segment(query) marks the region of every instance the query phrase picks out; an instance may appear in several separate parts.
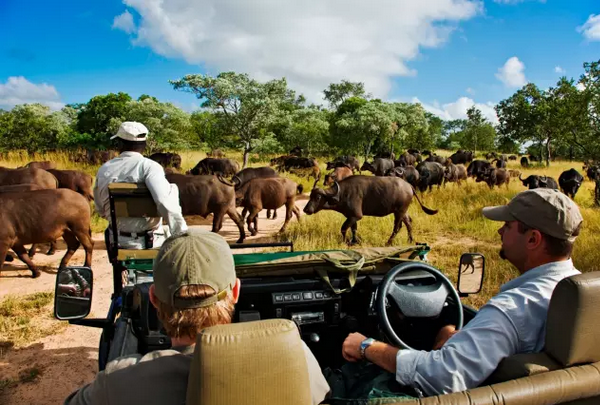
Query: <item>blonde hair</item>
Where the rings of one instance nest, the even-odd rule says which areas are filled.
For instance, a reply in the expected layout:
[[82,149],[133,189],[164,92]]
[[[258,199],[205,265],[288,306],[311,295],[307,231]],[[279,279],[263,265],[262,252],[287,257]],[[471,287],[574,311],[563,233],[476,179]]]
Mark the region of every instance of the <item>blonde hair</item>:
[[[158,300],[158,317],[162,323],[168,335],[173,338],[177,338],[188,337],[195,340],[197,334],[204,328],[220,324],[228,324],[232,322],[235,301],[231,290],[225,298],[211,305],[206,307],[186,309],[178,309],[173,307]],[[181,287],[176,296],[183,299],[194,299],[211,297],[217,293],[212,287],[205,285],[191,285]]]

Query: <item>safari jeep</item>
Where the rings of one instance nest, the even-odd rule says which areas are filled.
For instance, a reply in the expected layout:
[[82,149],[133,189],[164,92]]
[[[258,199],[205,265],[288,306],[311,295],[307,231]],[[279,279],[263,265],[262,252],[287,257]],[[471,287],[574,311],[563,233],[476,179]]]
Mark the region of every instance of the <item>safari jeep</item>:
[[[400,347],[429,350],[439,328],[447,324],[466,325],[476,314],[476,310],[460,303],[460,298],[480,290],[484,274],[484,257],[477,254],[463,254],[460,260],[457,288],[438,270],[425,262],[429,247],[424,244],[406,247],[373,248],[352,250],[295,252],[291,243],[230,245],[234,248],[284,246],[291,248],[288,252],[234,254],[236,270],[243,287],[232,324],[205,329],[198,341],[188,383],[188,403],[215,404],[309,404],[311,400],[306,368],[302,363],[301,339],[309,346],[322,368],[339,368],[344,362],[341,353],[342,342],[348,334],[356,331]],[[437,404],[599,404],[600,399],[600,327],[595,324],[600,303],[600,277],[598,273],[588,273],[561,281],[553,294],[548,316],[544,353],[517,355],[504,359],[495,372],[480,387],[457,393],[409,400],[388,398],[360,403]],[[152,282],[152,262],[158,250],[118,250],[113,251],[114,291],[106,319],[83,319],[89,314],[93,292],[91,269],[83,267],[62,268],[57,278],[55,316],[74,324],[103,328],[99,348],[99,369],[103,370],[108,362],[120,356],[169,348],[170,340],[163,330],[148,296],[148,289]],[[112,223],[119,217],[159,216],[146,189],[140,185],[115,184],[110,187]],[[67,294],[61,272],[74,269],[91,284],[91,294]]]

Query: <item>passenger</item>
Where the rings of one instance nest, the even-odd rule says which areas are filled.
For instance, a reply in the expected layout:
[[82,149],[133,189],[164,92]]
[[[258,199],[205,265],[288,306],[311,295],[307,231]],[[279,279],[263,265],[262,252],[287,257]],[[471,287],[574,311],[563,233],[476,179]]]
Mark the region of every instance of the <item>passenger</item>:
[[[109,225],[105,233],[105,239],[110,261],[115,260],[112,256],[113,252],[109,247],[113,240],[110,222],[110,210],[108,184],[116,182],[145,183],[149,190],[157,206],[158,211],[168,222],[170,234],[175,235],[186,231],[187,226],[182,214],[177,186],[169,183],[166,179],[163,167],[158,163],[143,156],[146,145],[148,130],[144,125],[138,122],[123,122],[115,135],[111,139],[117,138],[120,155],[101,166],[97,173],[94,191],[95,205],[98,214],[109,221]],[[162,225],[162,218],[120,218],[117,220],[118,238],[120,248],[131,249],[147,249],[160,247],[168,235]]]
[[[100,372],[92,383],[71,394],[64,402],[69,405],[90,404],[141,404],[145,405],[185,404],[189,371],[197,335],[203,329],[215,325],[231,323],[235,305],[240,293],[240,280],[236,278],[233,256],[227,242],[216,233],[199,230],[190,230],[183,234],[171,237],[163,244],[154,263],[154,283],[149,290],[150,299],[172,343],[172,349],[150,352],[144,356],[136,355],[119,358],[109,363],[104,371]],[[304,345],[313,403],[317,404],[323,400],[329,391],[329,387],[314,356],[308,347]],[[244,372],[240,365],[232,365],[232,369]]]
[[[358,333],[350,333],[343,343],[342,352],[344,358],[350,362],[341,367],[357,367],[351,363],[365,359],[376,365],[380,375],[375,379],[375,384],[385,381],[384,388],[396,384],[396,388],[407,387],[428,396],[457,392],[476,387],[485,381],[504,358],[515,354],[540,352],[544,348],[546,319],[551,296],[556,285],[563,279],[580,273],[573,265],[571,258],[572,249],[582,223],[582,217],[576,204],[563,193],[552,189],[539,188],[518,193],[506,206],[485,207],[482,214],[488,219],[505,222],[499,231],[502,243],[500,256],[514,265],[521,275],[501,287],[499,293],[488,301],[465,327],[458,331],[451,324],[440,331],[433,351],[401,350],[388,344],[369,339]],[[354,386],[339,390],[332,377],[340,379],[339,375],[328,378],[333,391],[332,397],[347,398],[357,392],[363,392],[365,396],[372,396],[377,387],[372,384],[366,387],[364,379],[354,377]]]

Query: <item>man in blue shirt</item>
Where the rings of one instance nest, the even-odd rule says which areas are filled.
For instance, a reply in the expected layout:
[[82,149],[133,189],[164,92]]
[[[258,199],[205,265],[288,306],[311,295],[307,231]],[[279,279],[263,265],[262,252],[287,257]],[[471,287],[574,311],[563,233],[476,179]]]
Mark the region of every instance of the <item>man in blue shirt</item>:
[[397,382],[429,396],[461,391],[479,386],[497,367],[503,358],[520,353],[533,353],[541,351],[544,345],[545,327],[549,303],[554,289],[560,280],[581,273],[572,265],[571,256],[574,242],[580,231],[582,219],[578,206],[567,196],[556,190],[543,188],[524,191],[515,196],[507,205],[483,208],[483,215],[488,219],[505,222],[498,232],[502,241],[500,256],[515,266],[521,275],[502,286],[499,293],[491,299],[463,329],[458,331],[451,327],[443,328],[441,340],[434,351],[402,350],[382,342],[373,341],[358,333],[351,333],[343,343],[342,352],[345,359],[352,363],[365,359],[394,374]]

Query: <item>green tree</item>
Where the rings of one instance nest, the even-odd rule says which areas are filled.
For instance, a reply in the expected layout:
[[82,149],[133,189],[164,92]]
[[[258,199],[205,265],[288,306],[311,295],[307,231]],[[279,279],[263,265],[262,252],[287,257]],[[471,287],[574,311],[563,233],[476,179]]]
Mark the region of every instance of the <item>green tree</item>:
[[337,109],[343,102],[352,97],[368,99],[371,95],[367,95],[364,88],[364,84],[361,82],[351,82],[343,79],[340,83],[332,83],[323,91],[325,100],[329,102],[330,108]]
[[480,110],[473,106],[467,110],[467,120],[461,145],[462,148],[477,152],[477,150],[493,150],[496,134],[496,132],[492,124],[487,121],[483,116]]
[[231,137],[227,134],[219,117],[214,113],[210,111],[196,111],[191,114],[190,119],[193,131],[197,137],[198,141],[204,143],[208,148],[210,150],[216,149],[225,145],[230,146],[232,143]]
[[212,110],[219,118],[228,132],[236,136],[243,149],[244,154],[243,167],[247,167],[249,154],[252,150],[254,143],[268,134],[266,130],[275,118],[278,110],[284,105],[298,100],[294,92],[288,89],[285,78],[262,83],[250,78],[247,74],[238,74],[234,72],[224,72],[214,77],[207,75],[188,75],[179,80],[169,81],[175,89],[194,93],[198,99],[202,100],[202,107]]
[[107,95],[96,96],[89,100],[87,104],[77,106],[78,112],[77,127],[77,132],[90,134],[95,145],[99,148],[107,148],[110,144],[110,136],[114,135],[111,131],[114,126],[114,121],[121,122],[125,120],[126,114],[129,110],[129,104],[132,99],[128,94],[120,92],[116,94],[110,93]]
[[279,138],[281,143],[285,150],[289,150],[296,146],[300,146],[310,154],[317,152],[321,153],[327,150],[326,142],[329,132],[328,112],[315,107],[298,109],[284,116],[287,122]]

